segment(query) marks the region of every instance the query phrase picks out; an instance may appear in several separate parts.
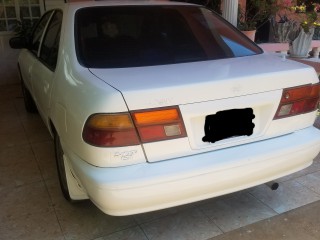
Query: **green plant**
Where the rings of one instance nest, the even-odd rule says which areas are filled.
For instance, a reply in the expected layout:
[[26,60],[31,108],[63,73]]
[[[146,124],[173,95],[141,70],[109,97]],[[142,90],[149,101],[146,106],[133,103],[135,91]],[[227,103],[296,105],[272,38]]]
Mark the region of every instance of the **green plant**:
[[273,10],[272,14],[274,19],[279,23],[291,22],[292,20],[290,19],[292,14],[293,8],[294,3],[293,0],[277,0],[277,1],[273,6],[272,8]]
[[269,17],[272,12],[273,6],[275,4],[276,0],[249,0],[251,1],[247,1],[246,6],[245,8],[240,5],[239,4],[238,17],[238,28],[241,30],[254,30],[260,26],[257,26],[258,23],[262,25],[267,21]]
[[303,12],[309,11],[309,12],[314,10],[315,7],[320,4],[320,0],[297,0],[297,7],[300,7],[298,6],[303,7],[304,7],[304,9],[302,8]]
[[318,25],[317,20],[318,20],[318,16],[316,12],[312,11],[313,12],[307,12],[303,18],[300,23],[301,28],[307,33],[310,31],[310,28],[315,27]]

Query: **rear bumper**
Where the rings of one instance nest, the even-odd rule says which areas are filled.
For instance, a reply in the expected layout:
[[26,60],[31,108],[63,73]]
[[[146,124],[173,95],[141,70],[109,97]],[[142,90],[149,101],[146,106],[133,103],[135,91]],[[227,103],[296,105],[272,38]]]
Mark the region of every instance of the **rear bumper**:
[[139,164],[130,166],[114,168],[101,168],[90,165],[70,153],[68,158],[74,172],[81,182],[91,200],[104,212],[111,215],[127,215],[156,210],[202,200],[237,191],[267,182],[292,173],[310,165],[320,150],[320,131],[312,126],[294,133],[275,138],[225,149],[160,162]]

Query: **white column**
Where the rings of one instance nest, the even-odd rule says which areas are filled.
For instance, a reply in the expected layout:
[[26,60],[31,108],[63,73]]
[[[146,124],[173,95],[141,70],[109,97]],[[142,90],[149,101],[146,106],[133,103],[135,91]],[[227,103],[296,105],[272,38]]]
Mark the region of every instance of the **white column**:
[[223,4],[222,15],[225,19],[235,26],[237,26],[238,10],[238,8],[239,0],[223,0]]

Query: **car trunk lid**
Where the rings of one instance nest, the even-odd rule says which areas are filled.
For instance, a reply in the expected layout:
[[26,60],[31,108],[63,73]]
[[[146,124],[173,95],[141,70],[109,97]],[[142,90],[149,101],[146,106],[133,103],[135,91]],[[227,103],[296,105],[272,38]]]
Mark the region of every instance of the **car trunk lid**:
[[[277,131],[270,133],[268,131],[279,103],[284,88],[313,83],[317,80],[316,73],[309,67],[299,63],[288,60],[284,61],[279,57],[266,54],[247,57],[190,63],[122,69],[91,69],[92,73],[121,92],[130,111],[159,108],[178,105],[187,131],[188,140],[180,139],[143,144],[146,155],[150,162],[224,148],[260,140],[278,135]],[[212,125],[212,119],[222,112],[227,121],[220,117],[220,127],[224,130],[230,129],[231,125],[243,126],[239,122],[244,121],[250,125],[247,129],[250,133],[243,133],[242,128],[239,134],[234,133],[238,130],[233,130],[230,136],[226,135],[215,141],[205,141],[206,125]]]
[[168,65],[130,68],[106,69],[90,69],[92,73],[121,92],[130,110],[144,109],[174,105],[179,105],[216,100],[257,93],[270,91],[286,87],[306,84],[312,79],[305,74],[313,76],[313,72],[306,66],[296,62],[288,61],[284,61],[280,58],[264,54],[254,56],[237,58],[189,63]]

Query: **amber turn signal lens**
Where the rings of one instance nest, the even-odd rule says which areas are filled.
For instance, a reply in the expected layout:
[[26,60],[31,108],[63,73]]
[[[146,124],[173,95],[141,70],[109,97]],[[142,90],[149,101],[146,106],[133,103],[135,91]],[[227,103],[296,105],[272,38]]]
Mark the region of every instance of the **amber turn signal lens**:
[[144,112],[137,112],[133,114],[135,122],[138,125],[151,124],[157,123],[157,124],[170,122],[179,120],[179,114],[177,109],[163,109],[165,110],[160,110]]
[[132,118],[134,122],[140,137],[141,141],[144,143],[167,140],[185,137],[187,136],[184,124],[181,115],[180,111],[178,107],[168,107],[170,108],[150,109],[143,111],[136,111],[132,112]]

